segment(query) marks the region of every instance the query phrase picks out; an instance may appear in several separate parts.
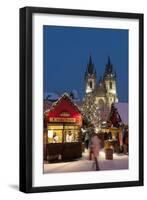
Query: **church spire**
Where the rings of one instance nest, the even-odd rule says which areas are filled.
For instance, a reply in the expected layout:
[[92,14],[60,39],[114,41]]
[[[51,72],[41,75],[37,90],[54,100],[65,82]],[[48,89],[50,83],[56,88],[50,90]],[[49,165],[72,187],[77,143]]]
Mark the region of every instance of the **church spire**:
[[108,74],[113,73],[113,65],[111,63],[110,56],[108,56],[108,61],[106,66],[106,70]]
[[94,68],[94,64],[92,60],[92,56],[90,54],[89,59],[85,73],[85,78],[90,75],[91,76],[95,76],[96,78],[96,69]]
[[108,64],[110,67],[111,63],[110,56],[108,56]]
[[95,90],[96,84],[96,69],[94,67],[94,63],[93,63],[91,55],[90,54],[89,59],[86,70],[85,74],[85,78],[86,88],[85,87],[86,91],[86,94],[91,92]]
[[93,64],[92,63],[92,59],[90,54],[89,61],[89,65]]
[[106,77],[110,75],[114,75],[113,68],[113,66],[111,62],[110,56],[108,56],[108,59],[105,69],[104,77]]
[[89,61],[89,62],[87,66],[87,70],[88,74],[92,75],[93,74],[95,73],[94,67],[94,63],[92,62],[92,58],[90,54]]

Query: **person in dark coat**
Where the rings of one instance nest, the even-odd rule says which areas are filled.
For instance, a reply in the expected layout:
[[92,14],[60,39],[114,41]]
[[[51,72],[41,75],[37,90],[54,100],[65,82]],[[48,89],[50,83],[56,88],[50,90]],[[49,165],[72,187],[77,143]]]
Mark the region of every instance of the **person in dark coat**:
[[89,147],[89,139],[90,141],[89,131],[86,131],[84,140],[85,148],[88,149]]

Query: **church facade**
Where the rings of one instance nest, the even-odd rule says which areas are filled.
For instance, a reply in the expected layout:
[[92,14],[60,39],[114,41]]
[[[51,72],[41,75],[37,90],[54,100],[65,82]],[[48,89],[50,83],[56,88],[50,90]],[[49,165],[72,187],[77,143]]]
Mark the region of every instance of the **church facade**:
[[113,65],[111,62],[110,57],[108,57],[108,59],[103,76],[102,78],[101,76],[97,82],[97,73],[92,60],[91,55],[90,57],[87,66],[84,79],[85,81],[85,100],[87,96],[88,97],[91,97],[94,101],[94,102],[97,106],[97,107],[102,109],[108,107],[106,108],[110,108],[112,104],[118,102],[117,90],[116,73],[115,71],[114,73]]

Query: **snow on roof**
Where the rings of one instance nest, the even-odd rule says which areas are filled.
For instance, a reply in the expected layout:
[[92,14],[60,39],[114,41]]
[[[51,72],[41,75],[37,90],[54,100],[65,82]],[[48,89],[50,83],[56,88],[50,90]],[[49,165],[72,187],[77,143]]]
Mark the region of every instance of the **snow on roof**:
[[51,100],[49,101],[54,101],[58,100],[59,96],[58,94],[51,92],[47,93],[44,94],[44,99]]
[[45,99],[43,103],[43,110],[44,112],[49,109],[50,109],[50,108],[52,104],[52,102],[46,99]]
[[80,108],[72,99],[69,95],[69,94],[65,92],[65,93],[62,94],[58,99],[58,100],[53,103],[52,104],[49,109],[45,110],[44,114],[45,113],[48,112],[55,108],[55,106],[62,100],[60,99],[67,98],[71,101],[71,102],[76,108],[79,112],[81,112],[80,109]]
[[128,103],[118,102],[120,103],[114,103],[115,108],[117,108],[117,109],[122,121],[125,125],[128,125]]

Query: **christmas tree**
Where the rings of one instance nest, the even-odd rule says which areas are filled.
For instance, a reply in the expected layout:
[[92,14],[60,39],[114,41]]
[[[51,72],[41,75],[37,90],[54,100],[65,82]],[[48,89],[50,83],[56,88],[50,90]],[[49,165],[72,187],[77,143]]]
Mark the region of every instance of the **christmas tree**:
[[87,123],[87,127],[88,126],[94,125],[92,126],[98,129],[100,128],[101,121],[100,114],[100,110],[98,106],[96,105],[95,100],[93,96],[94,95],[86,95],[84,100],[83,102],[82,111],[84,118],[84,119]]

